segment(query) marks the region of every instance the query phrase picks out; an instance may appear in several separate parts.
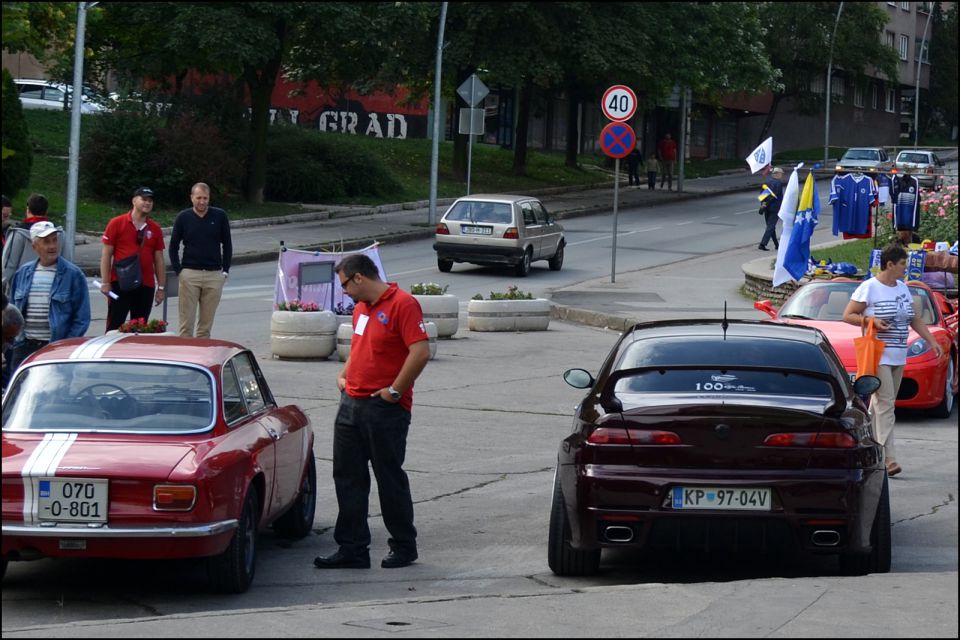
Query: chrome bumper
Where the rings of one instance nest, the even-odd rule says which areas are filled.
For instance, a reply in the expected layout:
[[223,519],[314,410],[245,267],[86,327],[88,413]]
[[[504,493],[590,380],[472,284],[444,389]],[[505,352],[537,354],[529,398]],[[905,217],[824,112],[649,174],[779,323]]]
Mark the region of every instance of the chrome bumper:
[[107,525],[76,525],[67,523],[33,524],[12,523],[2,522],[2,536],[54,537],[115,538],[183,538],[215,536],[230,531],[238,527],[238,520],[231,519],[218,522],[192,526],[140,527],[111,527]]

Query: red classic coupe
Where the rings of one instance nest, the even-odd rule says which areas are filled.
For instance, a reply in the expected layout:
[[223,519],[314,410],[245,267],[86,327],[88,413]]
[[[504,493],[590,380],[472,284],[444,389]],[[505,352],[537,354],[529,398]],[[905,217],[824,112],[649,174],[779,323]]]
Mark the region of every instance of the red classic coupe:
[[50,557],[149,559],[204,558],[213,589],[233,593],[244,592],[254,579],[257,533],[270,524],[279,534],[300,539],[311,531],[315,514],[316,474],[310,419],[296,406],[278,406],[251,351],[228,341],[127,334],[59,341],[39,350],[17,370],[2,403],[2,558],[4,574],[8,561]]
[[[908,338],[908,357],[895,407],[928,410],[936,417],[945,418],[951,414],[958,385],[958,309],[940,293],[932,291],[924,282],[910,281],[909,285],[915,301],[919,304],[920,314],[933,336],[942,347],[944,355],[937,359],[930,345],[911,329]],[[829,281],[815,280],[800,287],[787,299],[779,310],[775,309],[767,299],[754,304],[755,308],[768,314],[772,319],[788,324],[796,324],[817,328],[824,332],[838,353],[851,378],[856,373],[856,360],[853,339],[861,335],[861,328],[845,323],[842,319],[844,309],[860,282],[846,278],[837,278]]]

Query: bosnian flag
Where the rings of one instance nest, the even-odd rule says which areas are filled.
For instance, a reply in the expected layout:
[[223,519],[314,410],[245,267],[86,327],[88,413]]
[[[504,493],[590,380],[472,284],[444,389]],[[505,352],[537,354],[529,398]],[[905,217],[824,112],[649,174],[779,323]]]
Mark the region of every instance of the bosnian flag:
[[775,287],[792,280],[790,273],[784,268],[784,262],[792,233],[799,195],[798,170],[804,165],[800,162],[792,173],[784,190],[783,199],[778,215],[782,223],[782,229],[772,283]]
[[784,260],[784,267],[794,280],[799,281],[806,273],[810,257],[810,241],[819,220],[820,204],[812,170],[808,175],[800,199]]
[[751,169],[751,174],[755,174],[762,169],[772,163],[773,159],[773,155],[772,151],[773,145],[772,136],[769,137],[745,158]]
[[765,200],[769,197],[776,199],[776,196],[772,190],[764,183],[760,196],[759,194],[758,198],[761,202]]

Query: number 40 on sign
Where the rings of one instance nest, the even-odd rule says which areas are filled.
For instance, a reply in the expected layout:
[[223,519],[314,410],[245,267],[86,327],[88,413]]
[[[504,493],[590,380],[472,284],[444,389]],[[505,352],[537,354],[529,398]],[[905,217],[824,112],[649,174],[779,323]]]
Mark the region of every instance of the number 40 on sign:
[[601,104],[604,115],[609,119],[616,122],[622,122],[631,119],[637,110],[637,99],[633,90],[626,86],[622,85],[614,85],[607,89],[603,95]]

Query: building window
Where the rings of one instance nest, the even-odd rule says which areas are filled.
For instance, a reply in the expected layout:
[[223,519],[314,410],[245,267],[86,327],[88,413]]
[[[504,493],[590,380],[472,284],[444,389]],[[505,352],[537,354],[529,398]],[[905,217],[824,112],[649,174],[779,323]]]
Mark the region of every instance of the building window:
[[880,109],[880,89],[878,85],[874,84],[871,86],[872,92],[872,109],[876,110]]
[[[920,59],[924,63],[929,64],[929,41],[924,42],[924,41],[918,38],[915,42],[915,59]],[[923,44],[923,48],[922,57],[920,50],[921,43]]]
[[854,107],[864,108],[865,105],[863,88],[859,85],[854,85]]
[[825,91],[825,78],[821,75],[818,74],[811,78],[809,88],[812,93],[819,95],[823,95]]
[[896,93],[895,89],[889,88],[886,91],[886,103],[885,108],[886,112],[893,113],[895,112],[896,104]]
[[908,56],[909,40],[908,36],[901,34],[899,38],[899,56],[901,61],[908,61]]
[[831,93],[833,103],[843,104],[845,101],[845,79],[841,77],[834,77],[831,82]]
[[885,31],[885,44],[893,49],[895,46],[895,33],[891,31]]
[[928,1],[923,1],[925,2],[920,2],[918,8],[918,12],[931,13],[933,8],[933,3]]
[[906,95],[901,95],[900,100],[900,114],[913,114],[913,97]]
[[905,11],[910,11],[910,2],[900,2],[900,8]]

